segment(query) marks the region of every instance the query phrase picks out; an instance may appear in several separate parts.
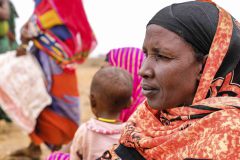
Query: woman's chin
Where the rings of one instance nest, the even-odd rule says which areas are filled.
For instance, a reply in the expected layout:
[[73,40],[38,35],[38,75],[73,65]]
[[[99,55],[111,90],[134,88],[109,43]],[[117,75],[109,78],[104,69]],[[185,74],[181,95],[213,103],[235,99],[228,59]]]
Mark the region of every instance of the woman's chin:
[[152,109],[159,110],[163,110],[163,108],[159,105],[160,104],[149,100],[147,100],[148,104]]

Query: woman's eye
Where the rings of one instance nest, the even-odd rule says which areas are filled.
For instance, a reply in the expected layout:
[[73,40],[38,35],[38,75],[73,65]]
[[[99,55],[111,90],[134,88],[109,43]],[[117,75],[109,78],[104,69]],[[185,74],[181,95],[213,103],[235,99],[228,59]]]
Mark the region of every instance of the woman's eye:
[[160,60],[158,59],[164,60],[168,60],[172,59],[168,57],[160,54],[156,54],[156,60]]

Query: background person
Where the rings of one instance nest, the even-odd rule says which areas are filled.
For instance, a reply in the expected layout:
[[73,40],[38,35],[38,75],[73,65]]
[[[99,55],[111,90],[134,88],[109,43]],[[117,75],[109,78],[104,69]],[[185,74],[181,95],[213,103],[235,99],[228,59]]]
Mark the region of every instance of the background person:
[[7,35],[9,31],[9,25],[8,21],[10,17],[10,11],[9,4],[8,0],[0,0],[0,53],[4,53],[10,49],[9,45],[9,41]]
[[10,50],[16,50],[18,46],[17,42],[16,41],[16,31],[15,33],[16,26],[15,19],[18,18],[18,14],[15,7],[11,1],[9,1],[10,12],[10,16],[8,21],[9,25],[8,39],[9,39],[10,46]]
[[14,6],[11,1],[7,0],[1,0],[0,3],[0,53],[4,53],[8,51],[15,50],[16,50],[17,46],[18,46],[16,41],[15,30],[15,20],[18,16],[18,15]]
[[66,159],[79,160],[77,159],[91,160],[95,159],[101,155],[106,149],[117,143],[124,125],[120,120],[119,122],[119,116],[122,109],[129,107],[131,103],[132,89],[133,88],[132,79],[131,75],[126,71],[122,69],[115,67],[105,67],[98,70],[94,76],[92,80],[90,92],[90,99],[92,111],[96,118],[92,118],[80,126],[75,134],[74,138],[71,145],[71,153],[53,152],[48,158],[48,160],[62,159]]
[[140,84],[142,79],[138,74],[140,68],[142,64],[144,58],[144,54],[141,49],[133,47],[122,47],[124,48],[119,48],[111,49],[108,53],[106,57],[106,61],[112,66],[119,67],[128,71],[131,75],[133,79],[133,86],[132,101],[131,106],[121,111],[121,113],[119,119],[124,122],[128,120],[128,119],[136,109],[138,105],[139,105],[143,102],[145,98],[142,94],[141,92],[141,88]]
[[79,95],[77,87],[76,66],[74,64],[83,62],[96,44],[96,40],[87,19],[83,6],[82,1],[78,0],[72,0],[70,4],[68,0],[59,1],[55,0],[51,1],[51,3],[47,0],[42,0],[38,1],[35,1],[35,7],[34,12],[29,21],[22,27],[21,39],[22,43],[16,52],[18,56],[26,54],[27,45],[29,41],[33,41],[34,46],[31,48],[31,52],[37,59],[44,73],[46,80],[46,86],[48,91],[52,98],[52,104],[44,108],[36,120],[36,125],[34,130],[29,135],[31,139],[31,144],[25,149],[21,149],[10,155],[16,157],[25,156],[38,159],[41,154],[40,144],[45,143],[52,151],[60,149],[63,144],[69,143],[72,139],[78,127],[79,121],[80,123]]
[[[2,53],[6,53],[7,51],[14,50],[17,48],[17,43],[15,39],[15,18],[17,17],[17,13],[14,6],[11,2],[12,1],[4,0],[0,0],[0,54]],[[4,111],[3,111],[0,106],[0,120],[2,119],[8,122],[11,122],[11,120]]]
[[123,128],[124,124],[119,121],[119,116],[122,109],[129,107],[131,103],[132,87],[132,79],[130,74],[125,70],[114,67],[106,67],[99,70],[94,76],[91,84],[90,95],[90,100],[92,111],[96,117],[95,119],[93,118],[81,125],[75,135],[71,146],[70,159],[74,160],[81,159],[88,160],[92,160],[97,158],[108,148],[117,143],[120,136],[121,131]]
[[[120,115],[118,119],[122,122],[128,121],[127,120],[136,109],[138,105],[143,102],[144,98],[144,97],[141,92],[141,88],[140,84],[142,79],[138,74],[139,69],[142,64],[144,58],[144,54],[141,50],[141,49],[134,47],[121,47],[123,48],[118,48],[112,49],[107,53],[104,66],[112,66],[121,68],[129,72],[131,75],[133,79],[133,87],[131,99],[131,104],[129,107],[122,109]],[[58,152],[59,153],[55,153],[49,157],[57,157],[61,155],[63,156],[61,157],[65,157],[66,154]],[[69,152],[69,149],[71,145],[71,143],[70,143],[61,151],[66,153]]]

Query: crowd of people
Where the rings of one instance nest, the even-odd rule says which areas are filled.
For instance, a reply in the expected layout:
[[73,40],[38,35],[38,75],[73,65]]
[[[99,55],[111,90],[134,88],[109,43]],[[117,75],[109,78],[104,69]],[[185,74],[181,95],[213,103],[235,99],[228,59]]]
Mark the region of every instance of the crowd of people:
[[[181,160],[196,159],[230,159],[235,160],[240,159],[240,23],[225,10],[210,0],[191,1],[169,5],[162,9],[153,16],[147,24],[142,49],[134,47],[122,47],[111,49],[106,55],[105,63],[94,75],[91,83],[89,100],[94,117],[83,123],[80,122],[79,94],[77,89],[76,64],[82,64],[96,45],[96,39],[87,18],[81,0],[72,0],[72,4],[65,0],[51,0],[41,0],[35,1],[34,13],[21,30],[21,44],[17,47],[15,40],[14,21],[17,14],[12,4],[7,0],[0,0],[0,43],[8,42],[8,49],[1,48],[2,52],[16,49],[17,56],[23,56],[28,53],[27,49],[30,41],[34,42],[29,52],[36,58],[40,65],[46,79],[46,88],[52,100],[51,104],[43,109],[38,116],[34,130],[29,135],[31,142],[29,146],[11,153],[10,157],[27,157],[33,159],[40,159],[41,155],[40,143],[45,143],[52,152],[46,159],[51,160],[138,160],[154,160],[177,159]],[[70,149],[66,151],[61,150],[62,145],[68,145]],[[12,119],[5,114],[6,119]]]

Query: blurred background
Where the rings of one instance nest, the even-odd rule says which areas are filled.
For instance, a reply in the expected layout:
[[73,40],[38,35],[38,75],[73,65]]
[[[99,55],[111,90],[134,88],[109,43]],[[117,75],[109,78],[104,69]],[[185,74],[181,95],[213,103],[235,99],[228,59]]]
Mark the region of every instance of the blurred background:
[[[98,44],[94,51],[91,53],[91,57],[96,57],[109,51],[110,49],[125,46],[132,46],[141,48],[145,32],[145,27],[148,21],[156,12],[165,6],[174,3],[179,3],[187,0],[83,0],[84,7],[88,17],[88,19],[97,38]],[[28,19],[32,12],[34,7],[33,0],[11,0],[14,4],[19,15],[19,17],[16,21],[17,28],[16,30],[17,36],[18,41],[19,39],[20,28]],[[222,7],[228,11],[238,20],[240,20],[240,16],[239,9],[238,0],[212,0]]]

